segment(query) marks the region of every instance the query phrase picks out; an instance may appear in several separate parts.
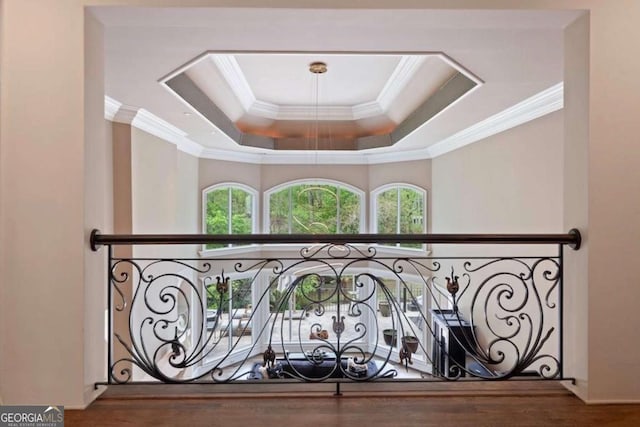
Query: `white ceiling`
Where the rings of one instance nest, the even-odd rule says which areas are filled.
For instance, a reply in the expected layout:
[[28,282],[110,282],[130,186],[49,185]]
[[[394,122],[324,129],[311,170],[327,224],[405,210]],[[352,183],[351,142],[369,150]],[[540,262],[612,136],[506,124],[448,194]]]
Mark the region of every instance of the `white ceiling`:
[[[314,98],[314,83],[317,76],[319,87],[318,105],[323,105],[350,106],[375,100],[401,59],[398,55],[383,56],[357,55],[280,55],[248,54],[236,56],[237,61],[248,83],[253,89],[256,98],[271,103],[281,105],[309,105]],[[322,61],[328,64],[328,72],[323,75],[315,75],[308,72],[309,64],[316,61]]]
[[[335,70],[336,81],[330,81],[332,103],[352,104],[372,97],[401,56],[442,53],[475,75],[484,83],[390,148],[373,149],[377,153],[407,153],[437,144],[561,82],[563,74],[563,28],[578,16],[578,11],[377,10],[338,10],[223,8],[166,8],[92,7],[92,11],[105,27],[105,91],[108,96],[129,107],[144,109],[182,131],[187,139],[207,149],[269,155],[269,150],[238,145],[199,114],[184,115],[192,109],[159,82],[179,71],[184,65],[208,52],[245,53],[236,60],[257,97],[267,102],[293,104],[299,101],[296,94],[308,89],[303,77],[291,77],[289,83],[298,85],[299,90],[289,91],[287,82],[268,85],[259,84],[263,79],[272,80],[273,75],[285,75],[321,52],[345,55],[352,53],[383,54],[382,61],[374,56],[359,56],[360,65],[340,74],[342,57],[337,57],[328,74]],[[279,65],[263,65],[264,53],[295,53]],[[220,92],[220,96],[232,95],[231,91],[210,83],[210,90]],[[240,117],[247,113],[240,107],[228,114]],[[341,89],[357,85],[357,91],[349,93]],[[366,73],[368,68],[374,67],[376,73]]]

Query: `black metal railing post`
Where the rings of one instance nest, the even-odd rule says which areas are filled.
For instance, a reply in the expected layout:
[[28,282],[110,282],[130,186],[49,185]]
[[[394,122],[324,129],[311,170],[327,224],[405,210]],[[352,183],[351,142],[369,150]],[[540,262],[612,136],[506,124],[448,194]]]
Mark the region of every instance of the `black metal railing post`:
[[113,335],[113,292],[111,284],[112,265],[113,253],[113,249],[111,245],[108,245],[108,254],[107,283],[109,284],[108,289],[108,335],[107,339],[108,351],[107,382],[112,385],[111,367],[113,366],[114,357],[113,350],[113,343],[112,339]]
[[[559,303],[559,326],[558,324],[559,332],[559,348],[558,352],[559,356],[559,369],[560,377],[564,379],[564,306],[564,268],[563,245],[558,245],[559,269],[558,299]],[[581,242],[577,242],[577,247],[579,248]]]

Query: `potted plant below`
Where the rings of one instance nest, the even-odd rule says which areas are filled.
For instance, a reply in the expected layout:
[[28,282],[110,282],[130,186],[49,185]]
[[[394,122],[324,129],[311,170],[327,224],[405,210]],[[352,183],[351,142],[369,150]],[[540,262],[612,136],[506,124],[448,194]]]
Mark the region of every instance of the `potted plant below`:
[[397,333],[396,329],[384,329],[383,332],[383,337],[386,345],[395,347],[397,342]]
[[389,317],[391,313],[389,301],[379,301],[379,309],[381,316],[385,317]]
[[414,336],[406,336],[402,337],[402,343],[403,347],[405,347],[412,353],[416,353],[419,345],[419,340]]

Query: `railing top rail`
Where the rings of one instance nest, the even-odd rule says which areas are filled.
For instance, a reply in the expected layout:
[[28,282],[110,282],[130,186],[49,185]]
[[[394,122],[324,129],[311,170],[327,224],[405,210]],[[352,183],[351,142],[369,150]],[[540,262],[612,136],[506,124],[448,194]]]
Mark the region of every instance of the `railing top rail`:
[[576,250],[580,248],[581,242],[580,230],[572,229],[567,234],[315,234],[311,235],[303,234],[280,235],[268,234],[244,234],[220,235],[198,234],[102,234],[97,230],[92,230],[90,242],[93,250],[103,245],[172,245],[195,244],[316,244],[320,243],[335,244],[380,244],[389,243],[462,244],[556,244],[567,245]]

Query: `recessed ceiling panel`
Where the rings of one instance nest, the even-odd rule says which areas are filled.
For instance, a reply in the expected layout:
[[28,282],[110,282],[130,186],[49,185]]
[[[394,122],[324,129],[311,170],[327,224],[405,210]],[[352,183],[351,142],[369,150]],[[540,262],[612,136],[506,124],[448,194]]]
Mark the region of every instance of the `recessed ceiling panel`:
[[[210,53],[186,66],[183,71],[166,82],[167,86],[220,129],[233,129],[234,134],[240,135],[236,142],[242,145],[259,137],[261,146],[282,149],[298,146],[305,150],[309,140],[314,140],[313,149],[336,149],[355,150],[372,145],[358,141],[364,138],[376,137],[376,146],[392,145],[399,141],[398,135],[406,136],[479,83],[464,73],[442,54],[338,54],[226,53]],[[310,63],[323,63],[326,73],[312,73]],[[202,110],[203,103],[211,105]],[[216,112],[209,117],[207,112]],[[243,137],[251,134],[254,138]]]
[[[307,106],[315,104],[315,79],[318,78],[318,104],[322,106],[352,106],[368,102],[375,101],[401,60],[400,55],[277,55],[250,55],[233,55],[256,99],[281,106]],[[318,61],[325,62],[328,66],[327,74],[317,75],[309,72],[309,64]]]

